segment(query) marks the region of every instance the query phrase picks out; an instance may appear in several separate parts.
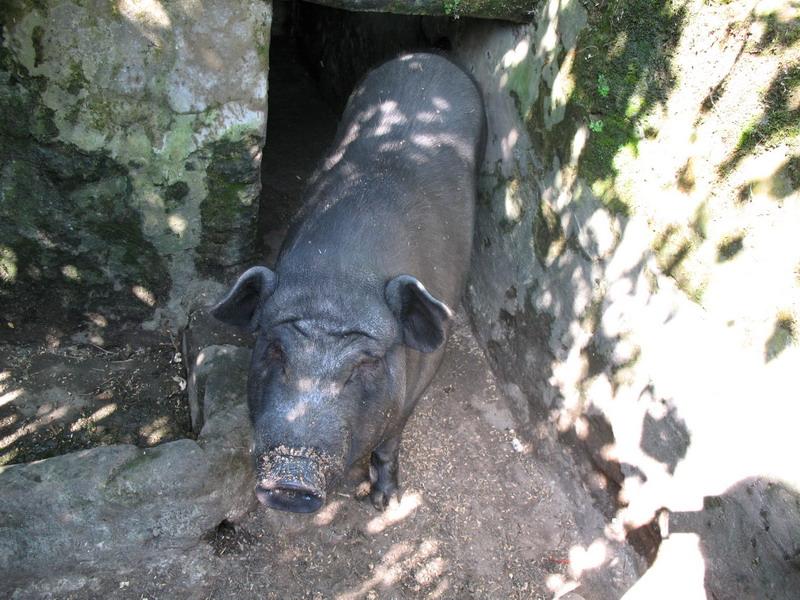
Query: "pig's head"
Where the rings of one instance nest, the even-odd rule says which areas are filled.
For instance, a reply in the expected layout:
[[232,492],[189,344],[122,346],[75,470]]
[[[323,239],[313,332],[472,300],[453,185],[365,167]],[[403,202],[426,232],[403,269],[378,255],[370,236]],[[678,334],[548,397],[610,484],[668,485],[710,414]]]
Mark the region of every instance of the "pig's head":
[[256,335],[248,382],[248,402],[254,433],[254,448],[258,478],[255,492],[260,502],[269,507],[296,512],[314,512],[323,505],[332,483],[358,461],[368,456],[404,418],[408,348],[424,353],[435,352],[444,342],[452,313],[446,305],[434,298],[416,278],[404,274],[370,287],[286,277],[284,281],[266,267],[252,267],[241,276],[224,299],[211,312],[224,323],[251,329]]

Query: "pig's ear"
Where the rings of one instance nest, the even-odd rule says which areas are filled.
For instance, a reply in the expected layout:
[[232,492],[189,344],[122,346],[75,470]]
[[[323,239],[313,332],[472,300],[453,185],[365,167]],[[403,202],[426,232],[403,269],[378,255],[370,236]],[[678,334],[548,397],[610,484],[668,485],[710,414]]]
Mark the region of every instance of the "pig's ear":
[[448,324],[453,316],[452,310],[445,304],[433,297],[416,278],[406,275],[400,275],[389,281],[385,289],[385,300],[400,324],[402,331],[403,343],[413,349],[427,353],[437,350],[444,342]]
[[217,319],[227,324],[240,327],[247,327],[251,325],[254,316],[261,302],[272,294],[276,286],[277,278],[274,272],[264,266],[257,266],[249,269],[242,274],[225,297],[215,306],[211,310],[211,314]]

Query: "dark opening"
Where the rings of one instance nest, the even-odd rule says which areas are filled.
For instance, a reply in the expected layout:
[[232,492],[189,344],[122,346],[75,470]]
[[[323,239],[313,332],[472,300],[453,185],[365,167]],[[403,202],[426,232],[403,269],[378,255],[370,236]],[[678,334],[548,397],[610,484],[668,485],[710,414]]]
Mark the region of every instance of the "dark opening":
[[404,51],[421,50],[448,50],[450,43],[447,33],[450,23],[449,18],[349,12],[302,2],[278,1],[273,4],[273,21],[270,57],[268,123],[262,162],[262,188],[259,218],[259,258],[265,257],[269,265],[273,262],[290,221],[301,205],[306,181],[334,136],[340,115],[353,88],[369,69]]

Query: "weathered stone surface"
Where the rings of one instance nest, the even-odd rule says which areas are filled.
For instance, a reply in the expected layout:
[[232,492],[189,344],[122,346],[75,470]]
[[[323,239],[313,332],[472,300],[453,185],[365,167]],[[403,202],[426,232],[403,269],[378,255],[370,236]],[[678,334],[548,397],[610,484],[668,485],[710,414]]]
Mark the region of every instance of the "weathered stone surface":
[[[3,10],[0,56],[0,112],[7,116],[0,127],[0,261],[0,293],[4,301],[4,317],[18,325],[68,309],[76,319],[87,309],[140,320],[160,307],[154,326],[163,318],[178,326],[183,323],[192,297],[202,285],[195,275],[213,276],[252,257],[259,188],[260,149],[265,133],[270,4],[256,0],[156,3],[49,0],[42,2],[11,1]],[[61,301],[41,312],[35,301],[48,293]]]
[[[731,266],[726,252],[737,253],[744,242],[715,246],[704,237],[741,224],[741,208],[723,208],[714,187],[734,191],[741,174],[719,175],[718,164],[709,163],[704,202],[720,212],[688,212],[689,199],[678,188],[690,188],[699,173],[675,182],[660,174],[668,154],[689,143],[713,149],[724,168],[728,162],[712,128],[699,128],[705,109],[686,108],[688,94],[702,107],[707,87],[686,84],[673,91],[663,48],[676,47],[683,30],[681,60],[699,71],[712,68],[686,47],[700,48],[708,36],[708,15],[683,13],[668,2],[640,2],[627,8],[623,37],[613,16],[598,8],[589,15],[579,2],[552,1],[543,6],[534,24],[521,28],[465,23],[454,37],[454,51],[483,88],[489,122],[489,138],[479,207],[473,270],[467,298],[479,339],[500,375],[528,399],[530,420],[522,436],[554,436],[576,450],[597,471],[583,476],[613,520],[606,535],[644,541],[657,562],[628,597],[647,598],[672,586],[676,595],[786,598],[798,587],[795,540],[800,522],[796,510],[800,479],[791,458],[800,452],[794,428],[798,415],[790,362],[798,357],[795,327],[800,285],[795,277],[798,254],[791,250],[784,219],[796,216],[796,205],[787,205],[785,187],[773,186],[782,195],[759,205],[771,224],[772,236],[753,237],[752,255]],[[658,554],[655,515],[664,506],[688,528],[670,537]],[[780,293],[738,302],[749,294],[741,283],[755,277]],[[702,244],[705,253],[689,262],[704,269],[682,274],[675,266]],[[734,45],[713,69],[723,83],[736,54]],[[679,222],[661,236],[652,229],[667,213]],[[595,48],[617,43],[610,55],[628,57],[627,70]],[[704,275],[715,295],[703,298],[697,282]],[[686,111],[695,123],[671,124]],[[656,141],[678,138],[668,151]],[[659,76],[645,75],[639,68],[661,70]],[[603,113],[584,112],[587,106],[601,106]],[[657,121],[661,131],[646,129]]]
[[492,19],[501,19],[519,22],[529,22],[533,19],[542,0],[310,0],[314,3],[352,11],[363,11],[415,15],[446,15],[454,18],[465,17],[474,17]]
[[[237,372],[246,367],[246,361],[242,362],[240,354],[226,351],[231,346],[252,348],[252,336],[248,333],[226,326],[212,317],[206,309],[199,309],[190,313],[187,326],[183,333],[182,345],[184,362],[187,374],[187,389],[191,418],[192,429],[196,434],[201,431],[205,417],[204,405],[206,393],[212,394],[215,399],[220,394],[242,393],[239,388],[229,388],[221,390],[206,390],[206,384],[210,375],[218,369],[225,369],[225,365],[229,365],[232,370]],[[212,376],[212,387],[216,381]],[[246,378],[246,374],[241,374],[242,378]]]
[[0,589],[7,592],[35,581],[54,581],[67,577],[78,589],[99,574],[170,562],[174,553],[192,552],[202,536],[225,519],[237,519],[252,505],[252,469],[249,455],[250,433],[244,390],[249,350],[232,346],[212,346],[201,352],[204,422],[197,440],[183,439],[144,450],[128,445],[101,447],[36,462],[0,468],[0,493],[4,499],[0,514]]
[[800,495],[780,482],[761,479],[747,479],[720,495],[705,498],[702,510],[671,513],[668,518],[668,527],[655,564],[631,589],[625,598],[642,599],[655,597],[667,589],[677,595],[693,596],[700,589],[712,590],[717,598],[764,598],[788,600],[796,597],[800,576]]

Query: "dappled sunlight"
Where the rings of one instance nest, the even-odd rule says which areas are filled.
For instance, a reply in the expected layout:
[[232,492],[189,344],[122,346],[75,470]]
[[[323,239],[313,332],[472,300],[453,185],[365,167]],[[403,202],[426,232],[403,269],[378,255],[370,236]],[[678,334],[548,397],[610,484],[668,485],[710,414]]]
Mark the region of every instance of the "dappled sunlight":
[[171,28],[172,24],[170,17],[159,0],[118,0],[117,7],[121,14],[130,21],[141,24],[148,27],[163,29]]
[[569,552],[569,573],[575,579],[579,579],[583,575],[585,571],[598,569],[606,563],[609,558],[609,554],[606,541],[602,539],[598,539],[591,543],[588,547],[576,546],[572,547]]
[[569,593],[574,591],[580,587],[579,583],[573,580],[569,580],[560,574],[552,574],[547,577],[545,582],[548,588],[553,593],[552,600],[558,600]]
[[169,432],[168,420],[166,416],[162,416],[157,418],[149,424],[140,428],[140,433],[146,440],[148,445],[155,445],[161,442],[166,437]]
[[108,319],[103,315],[99,313],[94,312],[90,312],[85,315],[93,325],[98,326],[96,327],[104,328],[108,326]]
[[378,123],[368,132],[367,137],[379,137],[389,135],[395,127],[405,125],[408,121],[400,109],[396,101],[392,100],[388,100],[379,105],[378,109],[380,113],[380,118]]
[[[523,39],[518,42],[515,48],[509,50],[502,56],[501,63],[504,69],[509,69],[517,66],[527,59],[530,46],[530,43],[528,39]],[[501,78],[501,86],[505,85]],[[506,73],[503,77],[507,77]]]
[[3,450],[14,444],[22,438],[35,432],[41,428],[49,425],[63,418],[68,414],[68,407],[59,407],[36,419],[27,423],[12,433],[0,439],[0,450]]
[[562,10],[561,2],[557,0],[551,0],[545,8],[549,20],[545,21],[546,28],[540,38],[537,47],[537,55],[542,55],[556,51],[560,45],[559,24],[560,11]]
[[366,527],[367,532],[371,534],[377,534],[389,527],[399,523],[411,516],[422,503],[422,498],[419,493],[408,490],[404,492],[399,502],[394,499],[390,502],[388,507],[378,516],[369,521]]
[[286,420],[293,423],[296,419],[301,418],[305,415],[308,409],[308,405],[309,403],[307,399],[303,398],[296,402],[294,406],[286,413]]
[[111,403],[102,407],[89,416],[78,419],[71,424],[69,428],[71,432],[75,433],[82,429],[92,427],[115,412],[118,408],[116,403]]
[[323,508],[314,515],[313,521],[316,526],[328,526],[333,522],[337,515],[344,505],[344,501],[340,500],[331,500]]
[[156,303],[155,297],[151,291],[143,286],[139,285],[134,285],[131,289],[132,293],[136,298],[147,306],[154,307]]
[[13,249],[4,245],[0,245],[0,281],[1,281],[7,284],[12,283],[16,280],[18,268],[17,263],[17,256]]
[[504,205],[506,218],[509,222],[514,223],[518,222],[522,216],[523,208],[525,204],[524,199],[521,195],[521,191],[518,181],[516,180],[510,182],[505,191],[505,200]]
[[4,405],[18,399],[25,391],[21,388],[16,389],[5,392],[5,387],[3,384],[0,388],[0,392],[4,392],[0,397],[0,406]]
[[62,275],[67,279],[73,281],[81,281],[80,273],[77,267],[73,265],[64,265],[61,269]]
[[662,541],[655,562],[624,596],[624,600],[647,600],[664,597],[666,592],[669,597],[690,600],[705,600],[707,596],[704,584],[705,562],[700,546],[700,538],[696,533],[672,534],[669,539]]
[[167,217],[167,223],[171,231],[180,237],[184,235],[188,226],[188,222],[185,216],[177,214],[172,214]]
[[501,147],[502,156],[505,161],[510,161],[512,158],[514,149],[519,139],[520,135],[516,128],[512,128],[502,138],[500,143]]
[[97,334],[108,326],[108,319],[100,313],[84,313],[86,329],[67,338],[62,345],[22,347],[13,353],[4,348],[13,368],[0,372],[0,445],[2,463],[28,462],[97,446],[121,443],[150,446],[185,435],[182,428],[189,427],[189,412],[184,399],[185,380],[177,374],[182,372],[181,360],[171,343],[154,344],[147,347],[134,347],[127,345],[103,345],[103,337]]
[[440,543],[435,539],[427,539],[417,544],[406,542],[399,542],[392,545],[385,554],[378,565],[369,564],[372,575],[354,589],[336,596],[336,600],[354,600],[366,597],[371,590],[385,590],[395,585],[405,578],[412,578],[416,585],[416,593],[425,594],[426,598],[439,598],[449,589],[448,578],[443,577],[447,567],[447,561],[438,555]]
[[[766,37],[770,22],[757,19],[776,8],[765,2],[751,15],[752,5],[702,7],[720,26],[710,33],[706,23],[689,21],[672,58],[676,71],[693,75],[679,80],[660,105],[654,107],[638,90],[626,99],[626,117],[640,119],[643,131],[634,148],[620,148],[613,159],[614,173],[596,192],[623,193],[637,211],[611,246],[611,258],[604,271],[606,285],[592,348],[599,347],[609,364],[592,363],[591,351],[584,357],[574,350],[587,340],[570,327],[571,349],[554,364],[551,380],[564,397],[550,413],[561,432],[573,432],[579,440],[591,440],[596,426],[581,416],[599,411],[608,418],[613,437],[597,451],[600,462],[634,471],[618,477],[620,510],[608,536],[623,539],[626,531],[651,523],[663,505],[675,510],[701,510],[704,496],[717,494],[746,477],[791,472],[787,440],[795,440],[796,409],[789,400],[785,366],[798,352],[792,337],[800,307],[796,274],[800,258],[794,239],[800,217],[796,179],[790,163],[796,140],[752,146],[733,163],[730,157],[749,118],[759,114],[765,91],[775,88],[776,77],[787,77],[778,60],[744,51],[749,37],[738,33],[754,24],[756,37]],[[788,112],[794,110],[792,93],[779,92]],[[617,90],[604,90],[600,79],[597,92],[613,95]],[[721,177],[718,165],[728,165],[729,170]],[[699,47],[713,48],[713,53],[696,52]],[[688,297],[703,309],[683,301]]]
[[160,50],[168,48],[173,29],[173,21],[163,4],[158,0],[116,0],[114,8],[124,18],[155,48]]

